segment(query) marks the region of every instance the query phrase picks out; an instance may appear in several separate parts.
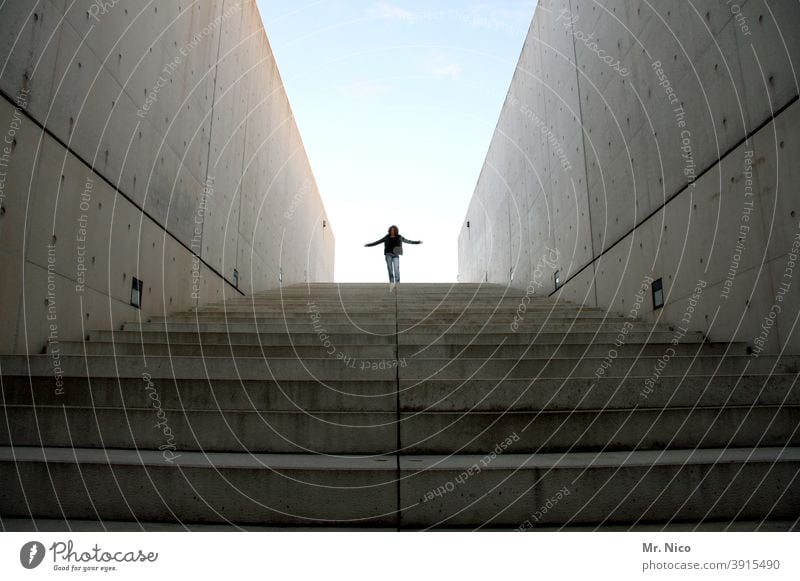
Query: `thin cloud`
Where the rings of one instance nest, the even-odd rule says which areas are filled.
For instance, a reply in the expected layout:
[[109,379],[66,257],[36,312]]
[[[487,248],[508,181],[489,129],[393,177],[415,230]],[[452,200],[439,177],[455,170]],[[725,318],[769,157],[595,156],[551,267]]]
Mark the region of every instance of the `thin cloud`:
[[462,67],[457,63],[449,61],[442,55],[433,55],[429,60],[422,63],[421,67],[423,71],[434,76],[455,78],[461,75],[462,71]]
[[371,17],[376,18],[411,21],[419,18],[419,14],[402,8],[389,2],[378,2],[374,4],[369,13]]
[[389,86],[377,82],[366,80],[360,80],[339,87],[339,92],[350,98],[356,98],[365,99],[377,97],[388,92]]
[[499,1],[488,1],[476,2],[470,6],[467,13],[466,24],[475,28],[499,31],[525,31],[529,27],[537,2],[536,0],[521,0]]

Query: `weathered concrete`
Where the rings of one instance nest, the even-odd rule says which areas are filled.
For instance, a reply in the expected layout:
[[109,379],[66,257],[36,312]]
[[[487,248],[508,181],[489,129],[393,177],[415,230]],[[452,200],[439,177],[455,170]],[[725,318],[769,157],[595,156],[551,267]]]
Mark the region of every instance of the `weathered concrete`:
[[[800,335],[794,326],[800,306],[795,264],[800,250],[800,219],[797,214],[797,191],[800,184],[796,160],[800,146],[800,93],[795,64],[800,57],[800,38],[792,32],[800,25],[800,8],[796,3],[755,0],[693,4],[678,0],[643,3],[622,1],[540,0],[459,237],[459,281],[486,281],[518,287],[621,313],[630,312],[644,281],[646,293],[638,315],[679,325],[691,308],[687,326],[720,341],[740,341],[767,352],[800,352]],[[665,307],[654,312],[648,279],[663,279]],[[554,274],[558,271],[563,287],[556,293]],[[704,285],[693,299],[699,280]]]
[[132,277],[143,280],[143,313],[165,314],[239,295],[304,281],[330,281],[333,277],[334,238],[254,0],[155,1],[79,2],[5,2],[0,9],[0,274],[0,352],[40,352],[45,343],[82,338],[86,327],[107,329],[138,316],[131,304]]
[[[157,521],[224,522],[295,524],[345,523],[356,526],[393,523],[396,503],[394,462],[377,458],[329,458],[307,455],[268,455],[185,452],[168,465],[158,451],[68,449],[0,449],[0,470],[6,485],[0,493],[3,516],[39,514],[47,518],[57,518],[72,514],[103,515],[113,520],[128,520],[133,517]],[[19,502],[22,489],[26,494],[27,502]]]

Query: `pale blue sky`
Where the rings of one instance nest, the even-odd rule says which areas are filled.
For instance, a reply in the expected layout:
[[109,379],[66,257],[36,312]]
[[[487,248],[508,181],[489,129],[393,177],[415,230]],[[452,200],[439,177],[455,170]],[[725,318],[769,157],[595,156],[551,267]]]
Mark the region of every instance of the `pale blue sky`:
[[390,224],[396,223],[407,238],[424,240],[424,246],[407,248],[401,267],[404,282],[455,282],[457,271],[457,237],[534,12],[535,0],[386,1],[364,0],[257,0],[336,238],[336,280],[340,282],[381,282],[387,280],[381,248],[364,249],[363,244],[381,238]]

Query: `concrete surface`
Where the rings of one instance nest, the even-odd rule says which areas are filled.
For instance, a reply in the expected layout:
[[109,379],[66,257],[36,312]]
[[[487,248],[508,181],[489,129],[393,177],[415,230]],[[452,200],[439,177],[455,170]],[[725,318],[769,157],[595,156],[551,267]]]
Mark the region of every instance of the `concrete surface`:
[[133,276],[143,281],[142,315],[165,314],[285,284],[333,280],[334,238],[257,8],[255,0],[206,0],[190,3],[136,0],[121,2],[48,2],[5,2],[0,9],[0,179],[0,277],[5,282],[0,293],[0,352],[39,353],[50,340],[80,340],[86,327],[108,329],[140,315],[130,304]]
[[125,331],[89,329],[86,340],[70,342],[64,351],[1,357],[0,476],[8,484],[0,494],[0,517],[6,528],[25,528],[30,519],[56,529],[67,524],[110,521],[123,528],[145,521],[148,529],[189,527],[370,529],[483,528],[492,530],[573,528],[690,527],[711,529],[777,527],[798,517],[800,426],[799,357],[753,355],[741,344],[708,342],[701,334],[687,333],[675,342],[675,328],[639,319],[623,318],[554,298],[533,298],[520,316],[525,292],[495,285],[313,285],[290,286],[124,326]]
[[[800,219],[796,194],[800,180],[795,160],[800,146],[800,93],[795,64],[800,56],[800,39],[793,32],[800,24],[800,8],[796,3],[759,0],[692,4],[677,0],[646,4],[612,1],[540,0],[459,236],[459,281],[506,284],[621,313],[629,312],[646,277],[663,280],[665,307],[654,311],[649,286],[638,314],[651,320],[679,324],[692,307],[688,327],[719,341],[741,341],[769,353],[800,353],[800,336],[795,325],[800,304],[795,264],[800,246]],[[699,281],[705,284],[700,297],[691,298]],[[556,271],[563,286],[556,290]]]

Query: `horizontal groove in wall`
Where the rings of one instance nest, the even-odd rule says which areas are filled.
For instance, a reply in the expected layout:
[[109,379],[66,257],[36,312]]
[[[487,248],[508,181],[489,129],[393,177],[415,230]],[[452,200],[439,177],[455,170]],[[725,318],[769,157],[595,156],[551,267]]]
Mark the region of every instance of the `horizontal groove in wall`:
[[77,159],[122,197],[137,209],[153,223],[192,255],[197,257],[199,261],[226,283],[231,289],[245,297],[245,293],[236,287],[214,267],[205,261],[202,257],[192,250],[189,246],[179,239],[160,223],[114,183],[89,163],[79,154],[71,148],[60,138],[41,123],[34,117],[23,107],[19,107],[17,104],[4,90],[0,89],[0,95],[14,107],[22,112],[22,114]]
[[754,135],[769,124],[776,121],[779,116],[797,101],[800,95],[794,95],[788,102],[783,105],[756,127],[724,152],[719,158],[697,174],[693,182],[682,187],[668,198],[664,202],[625,233],[617,240],[573,274],[556,290],[551,292],[548,296],[552,296],[559,292],[584,271],[593,265],[603,256],[625,240],[645,223],[659,213],[673,200],[683,193],[689,190],[702,176],[711,171],[740,146],[752,139]]

